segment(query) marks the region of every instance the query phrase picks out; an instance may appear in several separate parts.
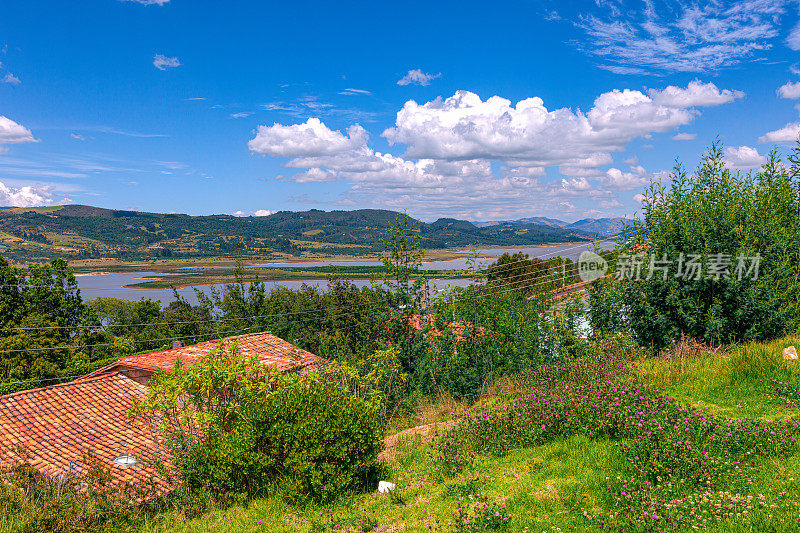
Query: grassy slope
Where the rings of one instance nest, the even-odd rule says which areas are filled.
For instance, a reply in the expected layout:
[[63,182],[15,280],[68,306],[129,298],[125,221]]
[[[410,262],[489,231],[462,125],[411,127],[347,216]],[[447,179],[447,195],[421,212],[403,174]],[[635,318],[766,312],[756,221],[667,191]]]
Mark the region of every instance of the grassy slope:
[[766,401],[764,393],[767,382],[774,377],[800,384],[800,363],[796,361],[784,361],[782,357],[783,348],[792,345],[800,348],[800,336],[791,336],[771,343],[755,343],[744,345],[730,352],[693,357],[666,359],[653,359],[642,361],[638,364],[639,374],[643,380],[665,388],[680,401],[700,407],[706,407],[717,413],[727,416],[769,420],[800,415],[800,411]]
[[[612,507],[605,481],[624,472],[626,466],[616,442],[572,437],[542,446],[515,451],[503,458],[484,458],[472,468],[453,478],[445,479],[429,458],[430,446],[417,440],[400,447],[392,478],[400,490],[405,504],[397,504],[389,496],[374,494],[357,495],[331,506],[290,506],[275,498],[256,500],[246,507],[236,507],[189,520],[175,513],[145,527],[146,531],[206,532],[211,531],[315,531],[344,529],[359,531],[365,518],[377,521],[376,531],[449,531],[451,515],[457,506],[453,487],[478,477],[485,484],[484,493],[493,500],[505,502],[512,519],[507,531],[596,531],[594,527],[580,517],[580,508],[595,513],[606,511]],[[790,343],[800,347],[800,338],[794,337],[772,343],[743,346],[729,353],[679,359],[654,359],[637,362],[637,370],[643,379],[661,385],[681,401],[704,406],[727,416],[772,419],[780,417],[800,417],[800,410],[771,403],[764,394],[765,382],[774,377],[800,382],[800,362],[783,362],[781,350]],[[760,474],[753,480],[752,495],[788,490],[789,501],[800,501],[800,455],[799,451],[788,459],[760,458]],[[757,510],[749,515],[713,526],[709,531],[796,531],[800,511],[796,505],[780,509]]]

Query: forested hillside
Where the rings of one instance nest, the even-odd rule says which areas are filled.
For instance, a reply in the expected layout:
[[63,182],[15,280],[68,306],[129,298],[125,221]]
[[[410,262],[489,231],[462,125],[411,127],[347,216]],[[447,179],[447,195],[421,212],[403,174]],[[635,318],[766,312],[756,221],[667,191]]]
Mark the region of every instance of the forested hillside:
[[[392,211],[380,210],[281,212],[265,217],[237,217],[230,215],[193,216],[181,214],[163,214],[115,210],[78,205],[36,208],[10,208],[0,210],[0,253],[16,263],[61,257],[69,259],[108,257],[123,259],[148,259],[156,257],[200,258],[205,257],[232,257],[242,253],[253,259],[314,253],[359,255],[373,254],[381,248],[380,239],[398,215]],[[480,229],[470,222],[454,219],[440,219],[432,223],[420,223],[420,245],[427,249],[481,245],[524,245],[591,240],[591,235],[579,230],[527,224],[504,223]]]

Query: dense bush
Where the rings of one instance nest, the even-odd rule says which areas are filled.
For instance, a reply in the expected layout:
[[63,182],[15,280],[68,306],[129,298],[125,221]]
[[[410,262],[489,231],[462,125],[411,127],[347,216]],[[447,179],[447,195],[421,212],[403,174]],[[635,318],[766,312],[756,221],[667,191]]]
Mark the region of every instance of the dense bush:
[[316,373],[283,375],[239,354],[236,345],[221,345],[191,367],[177,367],[172,373],[160,373],[152,379],[148,400],[137,406],[136,411],[149,416],[169,438],[171,455],[183,491],[191,494],[206,495],[215,500],[242,497],[271,490],[279,490],[288,495],[327,501],[347,491],[362,489],[374,481],[381,444],[380,401],[370,397],[355,397],[347,388],[324,380]]
[[[800,248],[797,244],[800,240],[800,153],[796,150],[789,158],[790,165],[785,167],[773,152],[760,171],[753,173],[732,172],[726,167],[721,144],[716,143],[708,150],[696,172],[690,175],[679,165],[673,170],[669,184],[652,184],[643,203],[643,217],[622,244],[620,252],[629,256],[637,254],[641,265],[641,280],[627,279],[631,269],[618,281],[595,284],[592,300],[592,321],[601,330],[631,330],[641,344],[658,349],[667,346],[682,334],[711,343],[724,343],[773,338],[800,326]],[[685,269],[694,254],[702,266],[697,279],[685,279],[677,272],[682,257]],[[757,280],[747,273],[753,262],[745,260],[740,280],[738,257],[760,257]],[[672,263],[666,277],[656,262],[665,258]]]

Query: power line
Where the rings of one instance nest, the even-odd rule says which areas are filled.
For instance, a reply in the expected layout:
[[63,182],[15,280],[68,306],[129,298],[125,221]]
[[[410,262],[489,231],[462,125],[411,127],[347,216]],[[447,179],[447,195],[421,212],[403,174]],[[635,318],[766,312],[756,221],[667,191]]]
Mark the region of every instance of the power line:
[[[122,324],[112,324],[101,326],[104,331],[114,328],[141,327],[156,327],[171,325],[181,325],[222,323],[289,316],[294,316],[350,309],[377,304],[376,300],[343,306],[331,307],[301,311],[269,314],[230,318],[215,318],[187,321]],[[558,277],[563,272],[553,272],[544,276],[538,276],[531,280],[528,273],[508,278],[529,276],[513,282],[500,283],[497,288],[506,289],[512,286],[535,282],[528,287],[518,287],[513,290],[519,290],[556,282]],[[113,345],[115,343],[100,343],[102,344],[85,345],[74,347],[66,346],[42,348],[35,348],[0,351],[0,353],[53,350],[86,347],[97,347]],[[76,326],[44,326],[40,327],[23,327],[1,328],[6,331],[36,331],[62,329],[76,329]],[[166,338],[135,341],[140,343],[149,342],[155,342],[171,340],[178,340],[178,338]],[[560,265],[540,271],[539,273],[561,268]],[[577,269],[577,265],[573,265],[569,269]],[[89,329],[100,329],[98,328],[86,327]],[[570,272],[570,277],[575,272]],[[544,278],[553,278],[548,280]]]
[[[111,328],[146,327],[155,327],[171,325],[180,325],[214,323],[218,323],[269,318],[280,316],[309,314],[341,309],[358,307],[371,304],[374,302],[362,302],[362,303],[334,308],[326,308],[295,312],[280,313],[232,318],[215,318],[187,321],[120,324],[111,324],[94,327],[89,326],[88,329],[102,329],[106,331]],[[588,246],[588,243],[582,243],[571,247],[561,249],[528,259],[522,259],[501,265],[503,268],[516,264],[530,262],[531,259],[540,259],[550,255],[557,255],[562,252]],[[45,326],[41,327],[20,327],[2,328],[3,331],[35,331],[65,329],[76,329],[76,326]],[[507,278],[499,285],[504,288],[517,283],[524,283],[532,274],[525,272]],[[537,271],[534,275],[561,268],[565,265],[555,265],[545,269]],[[508,283],[507,280],[522,277],[527,278],[516,282]],[[559,274],[555,272],[543,277],[553,277]],[[63,347],[54,347],[50,349],[67,349]],[[570,268],[577,268],[577,264],[573,264]],[[105,343],[91,346],[110,345]],[[540,274],[537,281],[543,278]],[[157,339],[150,342],[158,342]]]
[[[295,312],[280,313],[263,315],[254,315],[245,317],[231,318],[215,318],[185,321],[161,322],[152,322],[121,324],[107,324],[96,327],[88,326],[83,326],[89,329],[102,329],[106,331],[112,328],[145,327],[155,327],[171,325],[180,325],[225,322],[266,318],[280,316],[302,314],[321,312],[332,308],[319,309]],[[17,326],[6,328],[0,328],[0,330],[7,331],[34,331],[67,329],[75,329],[79,326],[54,326],[26,327]],[[534,272],[537,274],[541,274],[552,270],[561,269],[563,265],[557,265]],[[340,309],[368,305],[372,302],[363,302],[363,303],[348,305],[332,309]],[[532,273],[520,273],[505,279],[507,280],[519,277],[530,276]],[[524,262],[530,260],[522,260],[502,265],[504,267],[516,263]],[[571,265],[570,268],[577,268]]]
[[[542,284],[542,282],[535,282],[528,285],[514,288],[504,288],[504,290],[491,292],[487,294],[477,294],[459,298],[459,301],[464,300],[482,298],[486,298],[521,290],[529,289]],[[25,351],[41,351],[62,349],[95,347],[112,345],[115,343],[100,343],[91,345],[54,347],[31,348],[27,349],[0,351],[0,353],[7,353]],[[16,382],[0,383],[0,386],[7,386],[54,381],[58,381],[68,379],[77,379],[85,375],[77,375],[75,376],[52,378],[46,378]],[[155,339],[132,341],[136,343],[157,342],[187,339],[213,335],[215,333],[207,333],[181,337],[173,337],[161,339]],[[332,334],[370,323],[367,321],[361,321],[361,322],[340,328],[334,329],[327,332]],[[314,337],[314,335],[308,335],[308,336],[293,340],[293,343],[301,343]],[[232,333],[239,333],[254,329],[260,326],[251,326],[246,328],[242,328]],[[269,324],[272,325],[287,325],[298,320],[294,320],[280,324]],[[378,301],[364,303],[367,304],[378,304]],[[345,315],[337,315],[333,317],[335,319]],[[326,308],[325,310],[334,310],[338,308]],[[337,309],[342,309],[349,306],[344,306]],[[219,340],[224,341],[227,337]]]
[[[108,370],[110,371],[99,373],[93,372],[86,374],[49,378],[42,378],[30,380],[0,383],[0,386],[10,386],[35,383],[41,383],[53,381],[72,380],[88,376],[96,377],[103,377],[116,371]],[[176,337],[165,339],[158,339],[147,341],[138,341],[141,342],[153,342],[171,340],[179,340],[203,336],[212,335],[211,333],[182,337]],[[355,324],[335,329],[328,332],[332,334],[363,325],[368,324],[368,321],[362,321]],[[293,340],[293,343],[300,343],[313,338],[313,334]],[[137,369],[146,370],[156,370],[162,367],[159,365],[144,367],[137,367]],[[65,347],[49,347],[49,348],[18,350],[19,351],[31,351],[35,350],[60,349]],[[232,333],[239,333],[256,328],[258,326],[252,326],[237,330]],[[97,346],[104,346],[109,344],[97,344],[93,345],[85,345],[82,347]],[[225,337],[219,340],[224,341],[230,337]],[[0,352],[1,353],[6,353],[10,351]]]
[[[541,259],[559,255],[564,252],[584,247],[587,247],[595,241],[585,242],[569,247],[560,249],[541,255],[533,256],[528,259],[523,259],[502,265],[506,266],[522,262],[529,261],[536,258]],[[34,288],[41,287],[48,287],[45,285],[41,285],[26,283],[19,283],[17,284],[0,284],[0,288],[17,287],[30,287]],[[604,242],[612,240],[625,235],[625,231],[606,236],[598,242]],[[83,287],[87,290],[119,290],[121,287]],[[296,280],[299,281],[326,281],[323,279],[310,279],[308,280]],[[450,269],[445,270],[432,270],[438,272],[444,272]],[[421,274],[428,271],[420,269]],[[269,282],[269,280],[258,280],[261,282]],[[170,290],[169,289],[153,289],[151,290]],[[468,269],[451,269],[454,271]],[[479,270],[488,270],[488,266],[485,268]],[[252,283],[250,280],[244,283]],[[477,256],[476,261],[481,259]],[[82,290],[79,286],[78,290]],[[490,258],[486,257],[487,261]],[[213,283],[208,285],[214,285]]]

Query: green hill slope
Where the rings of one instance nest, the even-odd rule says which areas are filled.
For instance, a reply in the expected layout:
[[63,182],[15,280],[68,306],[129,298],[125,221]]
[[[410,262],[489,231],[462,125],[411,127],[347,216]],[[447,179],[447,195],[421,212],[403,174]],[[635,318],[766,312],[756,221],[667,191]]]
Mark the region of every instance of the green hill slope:
[[[62,257],[73,259],[96,257],[111,257],[123,259],[149,259],[155,257],[175,257],[192,258],[245,256],[249,258],[286,256],[318,251],[327,254],[372,254],[381,249],[380,239],[395,219],[397,212],[380,210],[280,212],[266,217],[237,217],[229,215],[196,216],[115,210],[81,205],[32,208],[9,208],[0,210],[0,253],[12,260],[20,262]],[[480,228],[467,221],[444,218],[432,223],[420,223],[421,246],[428,249],[482,245],[531,245],[558,242],[590,241],[593,236],[580,230],[527,224],[506,223]]]

